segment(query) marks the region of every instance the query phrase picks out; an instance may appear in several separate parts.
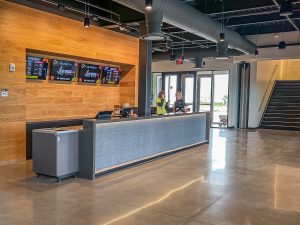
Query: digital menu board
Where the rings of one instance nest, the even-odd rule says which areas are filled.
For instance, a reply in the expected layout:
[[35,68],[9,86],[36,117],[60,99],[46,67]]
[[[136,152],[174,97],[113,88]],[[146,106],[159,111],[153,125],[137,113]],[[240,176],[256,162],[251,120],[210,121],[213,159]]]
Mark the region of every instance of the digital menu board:
[[112,67],[108,66],[104,66],[103,69],[102,73],[101,82],[103,84],[119,84],[121,76],[121,73],[120,68]]
[[98,83],[99,81],[102,67],[99,65],[95,65],[83,63],[81,63],[79,73],[79,82],[92,83]]
[[48,64],[48,59],[41,57],[31,56],[27,55],[26,58],[26,79],[35,79],[46,80]]
[[51,80],[62,81],[75,81],[76,79],[76,74],[78,67],[78,63],[69,61],[52,59],[51,75],[50,78]]

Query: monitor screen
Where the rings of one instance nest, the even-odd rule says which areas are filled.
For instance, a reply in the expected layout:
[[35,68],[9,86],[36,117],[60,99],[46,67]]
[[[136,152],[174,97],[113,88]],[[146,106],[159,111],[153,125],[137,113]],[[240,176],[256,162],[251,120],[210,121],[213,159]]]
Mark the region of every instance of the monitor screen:
[[78,66],[78,63],[69,61],[59,60],[53,59],[52,62],[51,74],[50,78],[51,80],[64,81],[75,81],[76,77],[77,70]]
[[101,82],[103,84],[119,84],[121,76],[121,73],[120,68],[112,67],[108,66],[104,66],[103,68]]
[[99,111],[96,116],[95,119],[99,119],[97,120],[104,119],[111,119],[111,113],[112,115],[113,111]]
[[27,55],[26,58],[26,79],[35,79],[46,80],[48,64],[48,59],[41,57],[31,56]]
[[83,63],[81,63],[79,73],[79,82],[92,83],[98,83],[99,81],[102,67],[99,65],[95,65]]

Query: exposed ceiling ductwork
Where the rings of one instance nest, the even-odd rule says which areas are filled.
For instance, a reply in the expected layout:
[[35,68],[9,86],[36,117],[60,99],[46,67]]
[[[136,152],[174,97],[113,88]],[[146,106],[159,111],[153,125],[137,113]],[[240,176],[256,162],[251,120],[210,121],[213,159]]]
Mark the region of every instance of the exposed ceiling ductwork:
[[164,38],[163,33],[162,35],[161,27],[163,23],[163,8],[161,5],[153,4],[151,10],[147,10],[146,9],[145,14],[147,29],[147,36],[146,34],[143,38],[146,40],[154,40],[152,41],[159,40],[163,40]]
[[[213,48],[205,49],[189,49],[185,50],[184,55],[185,60],[194,60],[197,58],[215,58],[216,56],[216,47],[211,47]],[[154,62],[161,61],[169,61],[170,59],[170,53],[168,52],[156,52],[152,55],[152,59]],[[240,51],[232,49],[228,49],[227,55],[230,57],[231,56],[239,56],[243,54]],[[173,53],[175,56],[175,58],[182,55],[182,50],[174,50]]]
[[[161,5],[163,12],[163,21],[167,23],[171,24],[182,29],[216,43],[219,41],[219,34],[221,30],[221,24],[217,22],[208,16],[200,12],[194,8],[189,5],[178,0],[157,0],[153,1],[153,5]],[[224,32],[226,33],[227,40],[230,48],[238,50],[247,54],[254,54],[256,47],[254,44],[243,38],[237,33],[229,29],[225,28]],[[145,9],[145,0],[114,0],[115,2],[144,13]]]

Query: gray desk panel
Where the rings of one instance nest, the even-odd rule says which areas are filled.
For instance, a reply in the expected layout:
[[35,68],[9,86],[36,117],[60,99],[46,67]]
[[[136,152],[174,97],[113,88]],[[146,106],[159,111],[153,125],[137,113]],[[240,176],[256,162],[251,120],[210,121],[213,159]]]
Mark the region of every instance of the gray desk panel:
[[101,123],[96,125],[95,148],[95,169],[96,171],[126,163],[132,161],[168,151],[199,143],[207,140],[206,135],[206,114],[195,114],[193,115],[186,115],[170,117],[155,118],[151,119],[126,121],[115,123]]

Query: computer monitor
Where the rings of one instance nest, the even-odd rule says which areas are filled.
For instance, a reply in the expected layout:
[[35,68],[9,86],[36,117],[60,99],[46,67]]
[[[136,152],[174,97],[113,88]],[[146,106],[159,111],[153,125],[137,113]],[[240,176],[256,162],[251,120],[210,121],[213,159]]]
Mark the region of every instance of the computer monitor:
[[101,120],[104,119],[111,119],[111,114],[114,112],[112,111],[99,111],[96,116],[95,119]]

